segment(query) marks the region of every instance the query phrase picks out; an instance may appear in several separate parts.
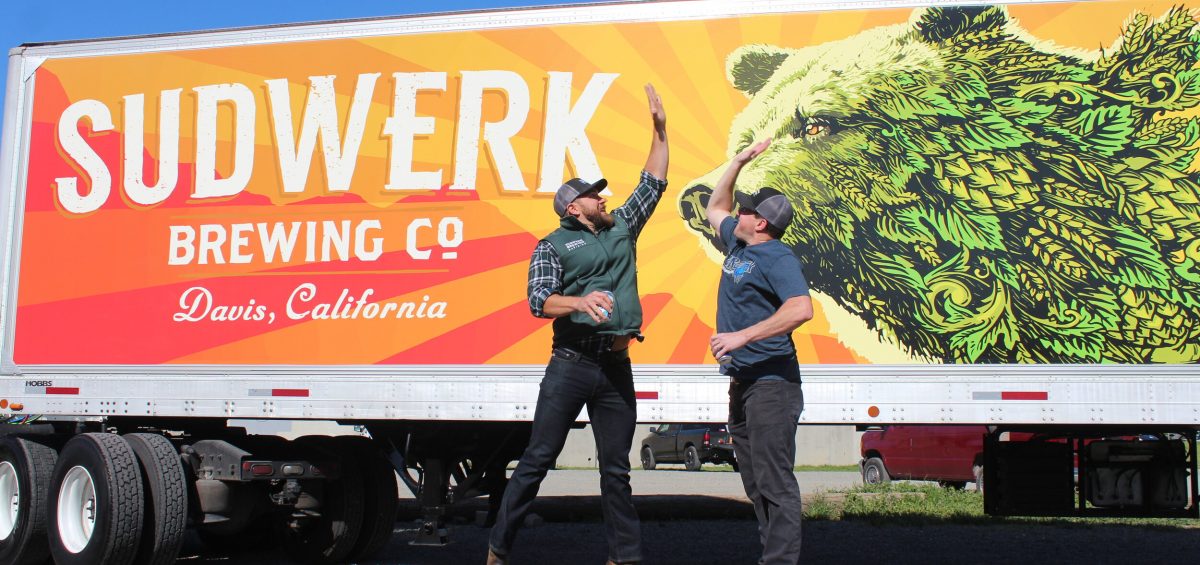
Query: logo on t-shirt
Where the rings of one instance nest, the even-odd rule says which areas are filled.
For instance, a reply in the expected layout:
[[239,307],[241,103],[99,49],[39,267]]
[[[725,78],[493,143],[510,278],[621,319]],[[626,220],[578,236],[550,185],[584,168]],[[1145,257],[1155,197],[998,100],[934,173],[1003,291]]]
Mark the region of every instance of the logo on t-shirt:
[[587,244],[586,241],[582,239],[578,240],[570,241],[565,244],[567,251],[572,251]]
[[733,277],[735,283],[740,283],[740,280],[754,269],[755,263],[751,261],[743,261],[735,257],[728,257],[723,265],[723,272]]

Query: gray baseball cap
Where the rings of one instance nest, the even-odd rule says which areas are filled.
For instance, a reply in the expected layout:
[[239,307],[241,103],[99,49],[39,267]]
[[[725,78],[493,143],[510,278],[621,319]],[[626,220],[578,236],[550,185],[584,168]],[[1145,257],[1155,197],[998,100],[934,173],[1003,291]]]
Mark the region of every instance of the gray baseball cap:
[[562,185],[556,192],[553,203],[554,210],[560,218],[566,215],[567,206],[581,195],[593,191],[603,190],[607,185],[607,180],[602,178],[592,183],[590,183],[579,178],[573,178]]
[[793,209],[787,197],[775,189],[768,187],[763,187],[756,193],[752,195],[741,192],[735,192],[735,199],[739,206],[745,209],[752,210],[765,219],[772,226],[782,231],[789,226],[793,218]]

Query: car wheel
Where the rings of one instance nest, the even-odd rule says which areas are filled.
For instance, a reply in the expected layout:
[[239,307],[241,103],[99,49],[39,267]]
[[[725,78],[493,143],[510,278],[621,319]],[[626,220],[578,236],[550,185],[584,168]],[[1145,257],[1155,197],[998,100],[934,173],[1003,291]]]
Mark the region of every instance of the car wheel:
[[684,451],[684,462],[685,468],[689,471],[699,471],[702,466],[702,462],[700,459],[698,451],[695,446],[687,446]]
[[966,485],[966,481],[938,481],[939,487],[948,489],[957,490],[963,490]]
[[889,483],[891,479],[881,459],[875,457],[871,457],[864,463],[862,473],[864,484],[880,484]]
[[972,467],[975,478],[975,491],[981,493],[984,491],[984,470],[982,465],[976,465]]
[[644,470],[654,470],[656,467],[656,462],[652,450],[648,447],[644,447],[641,451],[641,465]]

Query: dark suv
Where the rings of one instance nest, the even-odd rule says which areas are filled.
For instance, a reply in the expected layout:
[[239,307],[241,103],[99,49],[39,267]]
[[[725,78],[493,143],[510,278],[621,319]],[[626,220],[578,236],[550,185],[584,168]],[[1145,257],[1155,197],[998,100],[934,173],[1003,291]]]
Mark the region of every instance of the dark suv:
[[650,433],[641,440],[640,458],[643,469],[652,470],[660,463],[683,463],[688,471],[699,471],[705,461],[716,464],[729,463],[737,470],[737,463],[734,455],[732,441],[725,424],[701,424],[671,423],[649,428]]

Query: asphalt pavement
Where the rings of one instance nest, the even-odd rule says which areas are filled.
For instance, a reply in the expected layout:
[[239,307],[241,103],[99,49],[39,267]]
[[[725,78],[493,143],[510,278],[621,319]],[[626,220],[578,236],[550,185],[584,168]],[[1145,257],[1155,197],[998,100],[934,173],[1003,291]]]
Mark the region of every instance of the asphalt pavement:
[[[862,521],[805,521],[803,563],[829,564],[974,564],[1047,563],[1114,564],[1177,563],[1200,553],[1200,533],[1190,528],[1080,525],[1051,520],[1041,524],[967,525],[954,523],[915,525],[895,523],[874,524]],[[642,520],[643,542],[647,565],[754,565],[760,552],[753,509],[742,493],[739,475],[731,472],[692,472],[664,469],[632,472],[631,477],[636,504]],[[595,470],[558,470],[550,472],[511,556],[513,565],[603,564],[607,558],[599,499],[599,481]],[[487,508],[486,500],[472,499],[454,506],[446,516],[449,544],[441,546],[413,545],[422,519],[416,501],[404,493],[392,540],[370,564],[394,565],[483,564],[489,530],[480,524]],[[225,565],[281,565],[287,562],[277,550],[231,555],[205,547],[190,535],[179,564],[210,563]],[[857,472],[802,472],[797,474],[804,495],[859,485]]]

